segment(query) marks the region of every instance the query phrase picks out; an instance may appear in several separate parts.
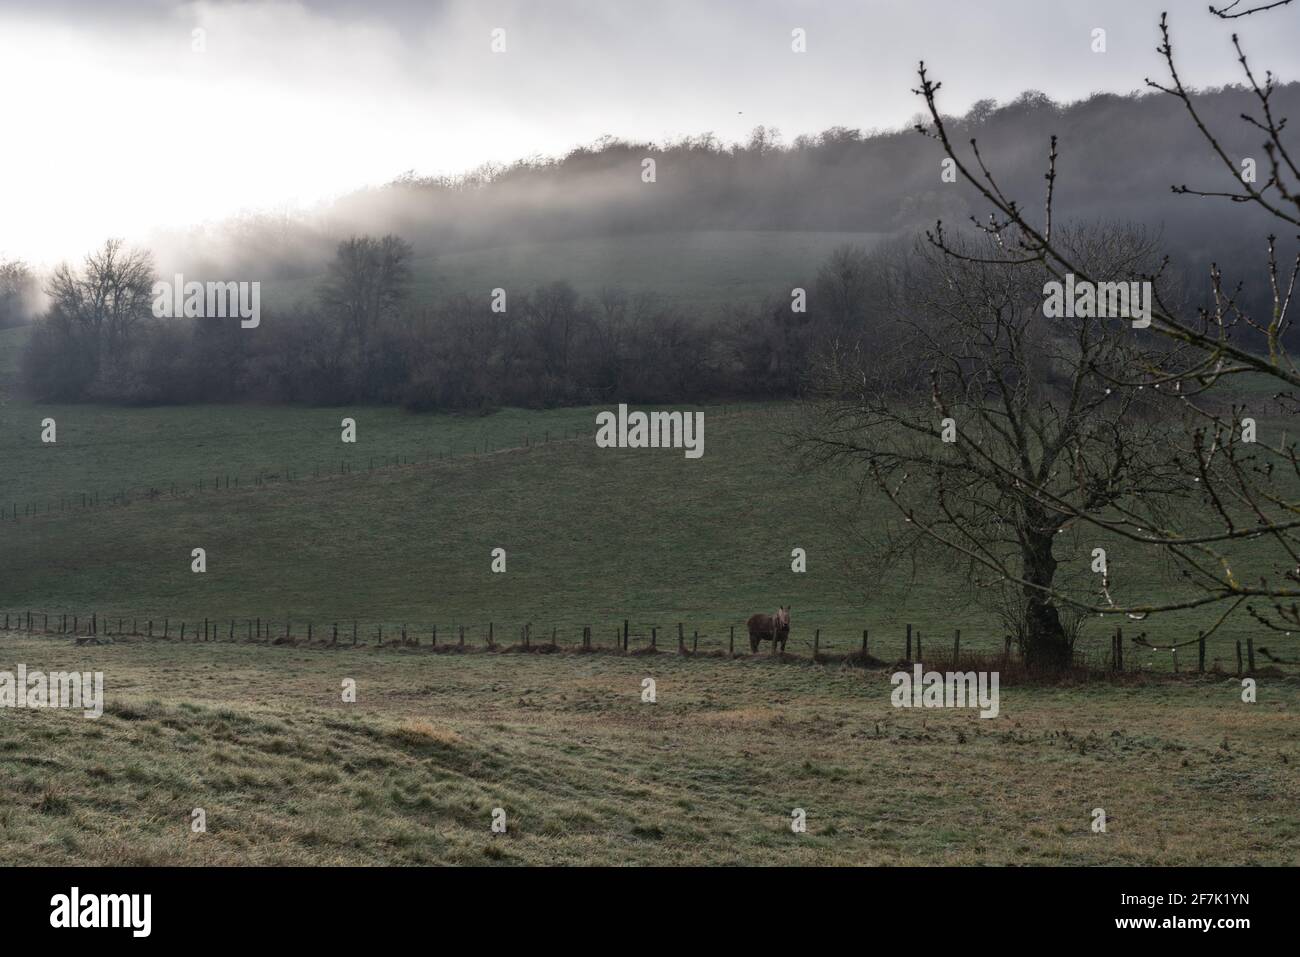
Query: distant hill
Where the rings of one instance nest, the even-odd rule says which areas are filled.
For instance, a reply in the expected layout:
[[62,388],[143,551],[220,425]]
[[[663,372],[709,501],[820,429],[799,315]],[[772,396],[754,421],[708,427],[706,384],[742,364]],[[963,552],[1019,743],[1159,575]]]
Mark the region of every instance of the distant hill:
[[[585,290],[608,283],[709,298],[719,289],[748,288],[751,268],[761,275],[773,265],[778,286],[792,277],[780,264],[788,258],[797,274],[829,244],[807,236],[915,232],[942,218],[950,227],[986,213],[969,185],[941,181],[939,145],[913,130],[867,131],[839,126],[785,145],[775,132],[758,127],[747,144],[723,144],[707,134],[668,143],[637,143],[608,139],[552,159],[531,159],[450,179],[405,175],[386,186],[353,192],[312,216],[251,216],[155,244],[164,273],[175,264],[190,273],[302,279],[319,274],[341,236],[394,232],[440,262],[421,276],[427,292],[439,281],[450,291],[480,289],[493,271],[510,273],[491,286],[568,279]],[[1211,190],[1230,189],[1233,180],[1174,98],[1161,94],[1100,94],[1066,105],[1030,90],[1007,104],[984,100],[950,121],[949,134],[963,151],[973,137],[1001,186],[1033,211],[1040,209],[1049,136],[1060,140],[1056,193],[1058,222],[1083,219],[1140,223],[1161,234],[1163,247],[1187,275],[1202,275],[1211,260],[1266,292],[1259,267],[1263,238],[1277,227],[1261,211],[1216,200],[1171,194],[1173,184]],[[1233,87],[1195,94],[1195,106],[1231,157],[1253,157],[1264,166],[1260,133],[1240,119],[1258,107],[1251,93]],[[1275,116],[1300,114],[1300,83],[1279,85],[1271,98]],[[655,159],[655,181],[642,181],[642,162]],[[1293,253],[1289,245],[1278,254],[1285,262]]]

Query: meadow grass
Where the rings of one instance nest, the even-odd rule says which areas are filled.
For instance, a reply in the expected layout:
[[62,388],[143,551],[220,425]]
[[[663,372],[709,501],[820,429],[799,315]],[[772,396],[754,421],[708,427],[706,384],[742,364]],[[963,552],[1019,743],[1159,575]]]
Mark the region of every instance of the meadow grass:
[[[1293,864],[1300,840],[1297,706],[1300,687],[1294,679],[1262,680],[1258,704],[1242,704],[1238,681],[1221,676],[1150,677],[1133,686],[1003,687],[999,717],[981,721],[973,711],[895,709],[887,672],[771,660],[554,654],[434,654],[408,649],[296,647],[127,640],[100,646],[0,633],[0,669],[103,670],[107,705],[98,721],[70,711],[8,710],[0,714],[0,852],[10,864],[196,865],[201,864]],[[492,809],[505,809],[508,832],[491,834]],[[356,681],[357,702],[344,704],[340,689],[347,677]],[[189,829],[195,807],[206,811],[206,834]],[[796,807],[807,811],[807,833],[789,828]],[[656,679],[657,702],[641,701],[645,677]],[[1099,806],[1108,817],[1105,834],[1091,830]]]

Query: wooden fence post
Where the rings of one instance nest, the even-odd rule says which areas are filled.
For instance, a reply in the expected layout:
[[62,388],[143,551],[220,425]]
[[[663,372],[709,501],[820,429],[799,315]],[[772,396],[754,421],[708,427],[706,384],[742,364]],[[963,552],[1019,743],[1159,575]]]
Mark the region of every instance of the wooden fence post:
[[464,646],[464,625],[459,625],[459,646],[462,647]]
[[1206,646],[1204,632],[1198,633],[1198,672],[1204,673],[1205,667],[1205,656]]
[[729,654],[734,656],[734,624],[730,626],[729,637]]
[[819,628],[815,630],[813,652],[814,662],[819,658],[819,644],[820,630]]
[[652,627],[651,634],[651,648],[657,648],[657,627]]
[[922,638],[919,629],[916,634],[916,661],[923,661]]
[[678,636],[678,653],[681,654],[685,652],[684,637],[684,624],[679,622],[677,626]]
[[1239,638],[1236,642],[1237,672],[1239,678],[1243,672],[1243,659],[1241,642]]
[[906,627],[906,656],[905,660],[910,661],[912,660],[912,625],[908,624]]
[[695,653],[698,651],[698,629],[694,629],[693,640],[692,652]]
[[1254,674],[1256,669],[1255,660],[1253,641],[1253,637],[1247,637],[1247,649],[1248,659],[1247,661],[1250,674]]
[[622,639],[623,641],[623,649],[626,653],[628,649],[629,623],[626,618],[623,623]]
[[862,636],[862,647],[861,652],[864,659],[868,656],[868,629],[863,629]]

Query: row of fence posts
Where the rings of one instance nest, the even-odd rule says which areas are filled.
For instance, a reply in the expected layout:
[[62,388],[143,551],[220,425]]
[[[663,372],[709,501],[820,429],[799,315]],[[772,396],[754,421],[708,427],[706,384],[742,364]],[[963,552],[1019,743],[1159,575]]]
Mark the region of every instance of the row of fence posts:
[[[1242,639],[1236,640],[1237,674],[1254,673],[1256,666],[1253,638],[1246,637],[1244,659]],[[923,660],[922,634],[909,623],[905,630],[904,661]],[[1111,637],[1110,667],[1115,671],[1125,671],[1123,632],[1118,627]],[[265,638],[271,641],[271,622],[258,617],[245,620],[248,641]],[[59,634],[77,634],[81,617],[72,615],[62,614],[57,624]],[[628,652],[631,635],[629,620],[624,618],[621,629],[615,631],[614,646]],[[218,640],[219,623],[205,617],[203,627],[203,641]],[[1205,673],[1206,639],[1203,633],[1198,635],[1198,673]],[[34,632],[33,611],[17,614],[18,629]],[[532,649],[532,623],[521,626],[520,638],[523,649]],[[420,645],[419,632],[408,632],[408,625],[401,627],[402,644]],[[93,612],[88,621],[89,637],[100,635],[100,615]],[[589,625],[582,628],[582,649],[593,649],[593,630]],[[954,629],[952,663],[960,660],[961,630]],[[684,623],[677,623],[678,653],[686,654]],[[814,630],[812,647],[814,660],[821,657],[820,628]],[[869,655],[869,630],[862,629],[861,654],[864,661]],[[495,622],[488,622],[487,648],[495,648]],[[733,624],[729,629],[728,654],[735,654],[735,628]],[[161,638],[171,638],[170,618],[163,619]],[[465,625],[458,625],[457,647],[465,647]],[[292,621],[286,617],[283,640],[292,640]],[[438,647],[438,627],[434,624],[430,630],[431,647]],[[697,653],[700,634],[697,628],[692,634],[691,653]],[[145,636],[155,638],[155,621],[147,619]],[[1004,656],[1010,660],[1012,639],[1008,634],[1004,639]],[[1171,649],[1174,673],[1179,672],[1178,646]],[[351,645],[358,644],[358,624],[354,619],[351,629]],[[338,644],[339,623],[333,622],[330,644]],[[650,628],[650,647],[657,649],[657,625]],[[235,640],[236,619],[231,618],[228,627],[228,639]],[[118,617],[116,634],[125,635],[125,617]],[[42,612],[42,631],[49,634],[49,613]],[[380,647],[384,644],[383,625],[379,624],[375,636]],[[140,635],[138,618],[133,618],[130,635]],[[553,626],[550,645],[558,648],[558,630]],[[188,625],[181,620],[178,635],[184,641]],[[306,636],[308,642],[314,638],[313,624],[308,622]],[[11,613],[5,612],[4,629],[11,630]],[[777,654],[777,643],[773,642],[772,655]],[[111,634],[105,622],[104,634]]]

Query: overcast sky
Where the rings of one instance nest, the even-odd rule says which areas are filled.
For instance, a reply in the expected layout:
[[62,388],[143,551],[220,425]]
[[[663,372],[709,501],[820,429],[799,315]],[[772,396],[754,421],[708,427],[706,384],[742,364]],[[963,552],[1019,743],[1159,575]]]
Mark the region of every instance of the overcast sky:
[[[1160,73],[1157,24],[1162,7],[1170,10],[1185,81],[1205,87],[1239,80],[1228,37],[1239,31],[1255,64],[1271,68],[1285,80],[1300,78],[1300,5],[1226,24],[1207,13],[1205,0],[784,0],[444,0],[171,3],[160,0],[0,0],[0,89],[4,89],[4,142],[0,149],[0,254],[21,255],[39,264],[80,253],[107,235],[142,236],[153,226],[197,223],[248,209],[300,207],[404,172],[452,173],[532,155],[556,155],[605,135],[657,141],[710,131],[725,140],[745,139],[756,124],[778,127],[787,139],[836,125],[895,129],[919,110],[914,70],[922,57],[944,85],[940,100],[946,112],[963,112],[977,98],[1006,100],[1031,87],[1068,101],[1098,90],[1129,92]],[[1091,52],[1093,29],[1106,29],[1106,53]],[[791,51],[793,29],[806,30],[807,52]],[[505,29],[506,53],[491,52],[493,29]],[[205,31],[196,53],[194,29]]]

